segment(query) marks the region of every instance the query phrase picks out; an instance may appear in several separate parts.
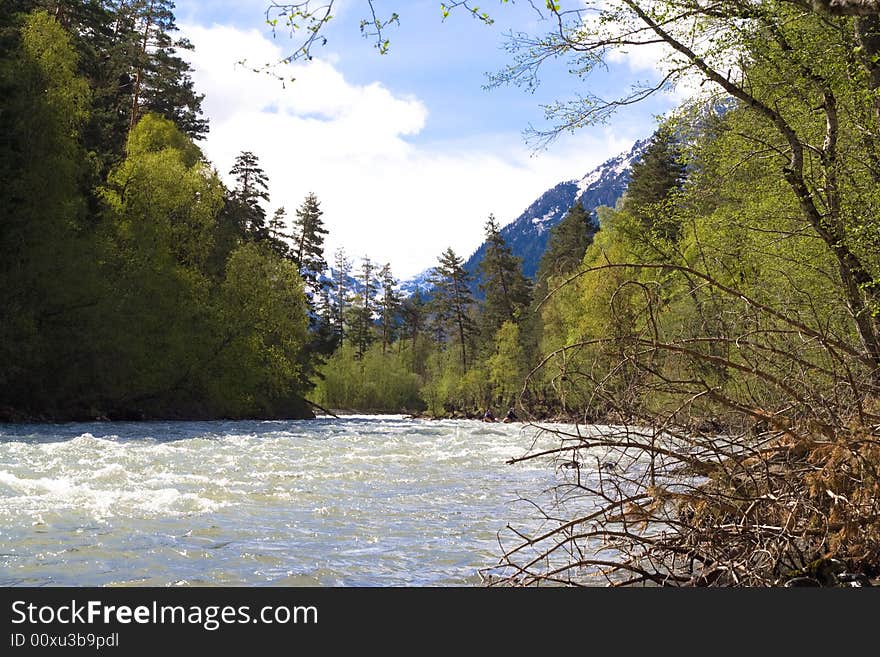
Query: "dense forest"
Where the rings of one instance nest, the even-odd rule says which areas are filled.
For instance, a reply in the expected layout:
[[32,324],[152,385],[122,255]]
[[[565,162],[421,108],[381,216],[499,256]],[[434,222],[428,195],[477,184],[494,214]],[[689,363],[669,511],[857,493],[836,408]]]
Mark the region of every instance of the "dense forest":
[[[312,412],[305,401],[321,341],[308,296],[315,227],[293,248],[278,224],[281,209],[268,221],[265,208],[267,181],[254,155],[243,151],[231,172],[238,184],[226,189],[196,144],[208,131],[187,64],[178,53],[191,45],[175,37],[173,3],[163,0],[124,2],[3,1],[0,19],[0,251],[0,419],[85,419],[307,416]],[[315,199],[306,199],[300,212],[308,218],[315,214]]]
[[329,407],[360,410],[425,412],[433,417],[482,417],[486,410],[501,412],[519,406],[533,416],[545,417],[565,412],[551,384],[534,380],[524,389],[525,378],[538,362],[545,322],[539,308],[552,278],[579,266],[597,228],[594,219],[582,206],[576,204],[553,230],[534,282],[523,274],[521,260],[512,254],[493,215],[486,220],[484,252],[476,282],[466,270],[464,260],[450,248],[441,253],[424,289],[402,299],[388,265],[378,271],[368,257],[363,259],[356,272],[344,252],[336,255],[330,306],[347,308],[334,323],[340,346],[321,367],[315,393],[318,402]]
[[[723,409],[770,405],[771,381],[788,381],[788,370],[752,379],[764,367],[815,366],[833,372],[783,340],[791,329],[823,344],[819,336],[834,335],[838,349],[869,369],[880,361],[877,279],[876,175],[871,134],[873,68],[858,46],[859,33],[841,27],[852,18],[830,19],[795,9],[797,29],[776,35],[777,51],[756,40],[748,68],[749,94],[722,87],[723,96],[686,105],[660,124],[617,207],[590,212],[576,204],[554,229],[534,280],[525,277],[493,217],[488,217],[477,288],[451,248],[441,253],[427,287],[404,299],[389,266],[337,252],[328,266],[320,201],[311,194],[290,219],[284,207],[267,214],[269,183],[255,154],[243,150],[230,172],[236,186],[228,190],[197,147],[209,128],[181,51],[193,46],[177,36],[172,2],[5,1],[2,21],[2,247],[2,289],[0,396],[4,417],[243,417],[309,414],[307,396],[324,407],[351,410],[426,412],[433,416],[473,416],[514,407],[533,417],[625,418],[651,414],[678,398],[647,383],[641,360],[650,354],[650,372],[703,382],[696,422],[728,422]],[[781,321],[768,345],[757,341],[755,318],[739,309],[743,296]],[[675,332],[663,342],[688,341],[670,351],[656,348],[663,329]],[[813,43],[834,44],[843,60],[813,51]],[[791,138],[800,146],[796,171],[788,163]],[[749,404],[730,391],[748,387]],[[779,95],[781,81],[798,92]]]

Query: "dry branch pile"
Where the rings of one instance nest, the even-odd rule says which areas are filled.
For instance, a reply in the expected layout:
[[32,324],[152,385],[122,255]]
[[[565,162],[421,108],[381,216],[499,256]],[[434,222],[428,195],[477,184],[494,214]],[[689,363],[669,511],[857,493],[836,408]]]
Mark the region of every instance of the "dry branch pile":
[[721,330],[689,334],[660,320],[657,296],[646,295],[641,311],[647,319],[629,325],[642,327],[606,340],[587,340],[576,354],[565,348],[566,378],[591,391],[588,403],[604,409],[605,416],[630,420],[634,425],[595,426],[585,422],[566,428],[544,426],[562,441],[555,451],[528,454],[516,461],[553,457],[559,470],[553,508],[542,507],[544,533],[526,533],[511,526],[500,538],[504,552],[500,567],[486,577],[491,584],[734,586],[863,585],[880,575],[880,398],[876,374],[855,349],[795,318],[762,307],[741,294],[737,322],[717,323]]
[[[589,437],[563,433],[562,441],[578,443],[561,447],[555,456],[563,476],[558,486],[556,509],[544,511],[549,528],[541,535],[518,535],[518,541],[503,554],[504,576],[492,579],[493,584],[537,585],[551,583],[573,585],[775,586],[787,583],[826,585],[865,581],[880,574],[880,427],[852,427],[834,434],[808,427],[750,437],[750,446],[743,446],[743,435],[734,439],[708,435],[657,433],[630,427],[602,428]],[[576,518],[565,517],[561,510],[580,509]]]

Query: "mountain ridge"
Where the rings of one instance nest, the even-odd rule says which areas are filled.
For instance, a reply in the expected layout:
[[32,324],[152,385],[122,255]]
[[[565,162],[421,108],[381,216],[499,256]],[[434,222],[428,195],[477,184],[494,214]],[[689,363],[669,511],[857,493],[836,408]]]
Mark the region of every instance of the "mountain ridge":
[[[599,165],[580,178],[563,181],[544,192],[515,219],[501,228],[500,233],[514,254],[523,260],[523,272],[528,278],[535,279],[542,254],[548,246],[550,230],[560,222],[571,207],[579,202],[596,222],[596,209],[601,206],[614,206],[623,194],[629,182],[632,165],[640,159],[650,140],[646,138],[636,141],[630,149],[622,152]],[[472,289],[479,297],[479,264],[485,255],[488,244],[484,241],[466,260],[465,268],[473,278]],[[406,296],[412,295],[417,288],[427,292],[430,286],[428,282],[432,267],[400,283],[400,290]]]

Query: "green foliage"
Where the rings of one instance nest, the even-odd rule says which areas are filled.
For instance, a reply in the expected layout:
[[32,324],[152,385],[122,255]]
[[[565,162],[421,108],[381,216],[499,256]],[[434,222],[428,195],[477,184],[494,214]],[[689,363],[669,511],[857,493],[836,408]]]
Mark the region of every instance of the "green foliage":
[[421,378],[410,370],[407,353],[383,353],[381,345],[375,344],[359,358],[353,344],[344,344],[327,362],[321,369],[321,378],[317,383],[315,392],[317,403],[328,408],[380,412],[409,412],[421,410],[425,407],[419,393]]
[[238,417],[283,415],[302,411],[301,395],[305,385],[302,376],[308,325],[307,308],[301,280],[293,264],[277,257],[263,245],[248,243],[236,250],[229,259],[226,277],[220,289],[221,315],[221,331],[216,349],[217,358],[208,377],[210,394],[228,413]]
[[192,167],[204,159],[199,148],[171,121],[155,114],[146,114],[141,120],[136,129],[129,134],[126,148],[126,152],[129,157],[135,157],[152,153],[156,153],[169,149],[176,151],[185,166]]
[[663,260],[669,258],[669,252],[680,236],[680,218],[676,214],[676,195],[680,190],[685,178],[685,167],[676,136],[670,124],[665,124],[655,132],[642,158],[633,164],[630,183],[621,201],[621,214],[627,218],[617,219],[622,229],[627,231],[634,248],[638,248],[639,260],[650,261]]
[[[229,229],[229,199],[223,185],[178,123],[156,114],[144,113],[130,131],[102,113],[105,90],[96,57],[115,67],[115,53],[100,51],[111,41],[98,27],[113,12],[78,2],[54,6],[54,17],[42,11],[0,21],[0,39],[7,45],[0,56],[0,129],[5,137],[0,143],[0,327],[0,418],[42,417],[48,419],[96,418],[308,416],[303,396],[309,388],[308,315],[301,281],[295,267],[265,246],[244,241],[243,232]],[[81,38],[82,21],[95,21],[92,43]],[[102,146],[119,148],[90,153],[83,148],[113,134]],[[115,162],[100,185],[94,185],[109,162]],[[144,107],[149,107],[149,81],[144,78]],[[96,74],[87,79],[78,74],[85,69]]]
[[93,321],[88,312],[100,284],[88,255],[93,238],[83,231],[86,201],[82,183],[85,177],[84,154],[78,141],[79,131],[87,118],[89,94],[86,82],[76,75],[77,57],[63,28],[43,10],[15,20],[2,37],[10,46],[0,54],[0,190],[0,330],[0,404],[27,411],[56,408],[66,396],[76,394],[76,385],[67,371],[55,369],[59,359],[87,369],[89,346],[76,343],[76,335]]
[[511,407],[515,405],[518,395],[522,388],[527,372],[527,359],[521,344],[519,326],[513,322],[509,321],[504,323],[495,335],[494,343],[495,348],[494,352],[487,362],[488,376],[492,389],[494,401],[502,407]]
[[70,137],[77,135],[80,126],[87,116],[87,105],[89,98],[89,91],[86,81],[78,77],[76,69],[77,57],[70,45],[66,35],[58,23],[45,12],[37,12],[31,16],[22,28],[21,35],[23,54],[26,60],[32,62],[40,72],[46,85],[45,107],[63,121]]
[[[399,299],[393,274],[365,258],[352,287],[350,261],[340,253],[332,272],[332,290],[320,284],[325,270],[323,213],[314,194],[305,199],[289,236],[282,210],[267,223],[268,181],[254,154],[244,151],[234,165],[235,190],[226,191],[192,140],[207,128],[180,49],[170,2],[21,2],[0,17],[0,216],[0,411],[67,417],[304,415],[304,397],[313,385],[322,405],[365,410],[427,410],[436,415],[467,415],[518,401],[542,412],[560,410],[595,417],[669,417],[678,422],[723,413],[740,419],[762,409],[829,416],[862,408],[862,396],[875,395],[880,347],[880,170],[877,47],[864,18],[822,16],[779,1],[748,8],[693,9],[696,21],[685,20],[667,3],[602,5],[596,25],[574,21],[553,2],[547,8],[561,19],[559,34],[530,44],[505,79],[524,80],[537,69],[527,63],[546,54],[609,52],[638,36],[696,48],[697,52],[678,48],[680,70],[696,69],[738,100],[716,115],[714,102],[685,109],[657,130],[618,208],[598,211],[602,232],[581,206],[574,206],[553,232],[539,271],[534,299],[493,218],[486,225],[489,247],[481,267],[485,303],[476,307],[461,260],[451,249],[441,254],[426,298]],[[589,96],[551,109],[566,129],[603,119],[638,95],[611,102]],[[295,2],[287,14],[319,28],[331,17]],[[378,18],[363,25],[384,52],[387,21]],[[586,75],[600,60],[583,54],[575,70]],[[743,68],[736,76],[725,69],[735,58]],[[342,345],[321,367],[319,357]]]
[[450,340],[457,343],[462,370],[466,370],[469,362],[468,355],[471,351],[472,342],[476,331],[476,325],[472,316],[474,301],[468,285],[470,277],[464,268],[464,261],[449,247],[439,258],[438,266],[434,269],[430,280],[433,296],[430,306],[433,317],[433,329],[438,342],[445,343]]
[[[529,353],[536,354],[544,341],[544,330],[558,333],[559,317],[558,309],[563,305],[570,304],[572,300],[562,301],[562,297],[568,294],[566,290],[555,291],[566,279],[580,268],[587,248],[593,241],[598,225],[577,202],[566,214],[560,223],[551,229],[547,249],[540,260],[531,304],[522,319],[522,342]],[[553,345],[560,346],[564,341],[551,337],[544,346]],[[547,299],[550,291],[554,291],[552,298]],[[556,347],[552,347],[542,353],[548,353]],[[604,208],[599,208],[600,214]]]
[[161,258],[172,255],[180,265],[204,271],[212,248],[213,231],[217,216],[223,206],[223,187],[216,175],[211,172],[202,161],[200,150],[170,121],[154,115],[145,115],[132,132],[128,142],[128,158],[109,175],[103,198],[114,215],[118,238],[133,250],[137,249],[157,267]]
[[293,237],[287,233],[287,222],[286,209],[283,207],[278,207],[274,213],[268,224],[269,244],[271,249],[280,257],[287,258],[291,258],[291,249],[286,240]]
[[428,412],[435,417],[442,417],[452,414],[456,409],[460,399],[459,390],[463,375],[460,361],[456,358],[455,354],[448,351],[433,350],[426,361],[426,380],[419,393],[426,403]]
[[538,281],[546,293],[546,281],[551,276],[564,276],[572,273],[580,266],[587,248],[591,244],[597,228],[594,222],[579,202],[571,207],[563,218],[551,231],[547,249],[541,258],[537,276]]
[[79,134],[89,154],[93,185],[99,183],[99,177],[120,160],[128,134],[141,115],[152,112],[172,121],[191,138],[199,138],[207,132],[207,122],[201,115],[202,96],[194,91],[190,65],[179,55],[179,51],[193,48],[186,40],[172,37],[177,29],[172,11],[173,3],[163,0],[141,0],[122,2],[114,0],[6,0],[2,14],[11,16],[18,12],[26,13],[44,9],[67,34],[70,45],[77,54],[76,75],[89,85],[89,117]]
[[[655,132],[641,159],[633,164],[631,172],[631,181],[628,186],[623,201],[623,209],[637,216],[648,230],[653,229],[658,224],[655,215],[662,214],[662,203],[668,199],[671,193],[679,189],[684,181],[685,171],[676,137],[668,124]],[[674,240],[675,234],[670,231],[666,237]]]
[[291,257],[297,266],[310,294],[314,296],[319,290],[319,284],[318,279],[327,266],[324,256],[324,237],[328,232],[324,226],[322,218],[323,212],[320,208],[320,203],[315,194],[310,193],[297,210],[292,233],[293,247]]
[[207,132],[207,123],[200,117],[202,96],[195,93],[190,75],[191,69],[188,63],[177,54],[181,50],[191,50],[193,45],[185,39],[173,39],[172,34],[178,30],[173,12],[174,4],[171,0],[131,0],[116,7],[119,37],[123,42],[129,68],[131,95],[130,128],[134,127],[142,114],[148,112],[157,113],[174,122],[180,130],[192,138],[199,138]]
[[504,323],[518,318],[530,302],[531,292],[531,285],[522,272],[522,259],[516,258],[502,236],[494,216],[490,216],[485,226],[486,238],[488,245],[484,257],[479,266],[482,280],[479,287],[485,294],[481,310],[481,329],[485,339],[489,341]]
[[400,302],[399,311],[401,325],[400,328],[400,339],[403,343],[408,340],[414,349],[417,341],[424,333],[426,329],[427,315],[427,304],[424,300],[420,289],[417,288],[413,294]]
[[224,191],[216,177],[196,156],[193,145],[170,121],[147,114],[132,131],[128,156],[110,175],[103,195],[112,218],[114,258],[109,261],[118,290],[108,301],[105,348],[109,360],[119,363],[107,394],[111,398],[133,401],[148,414],[160,414],[167,406],[196,416],[221,414],[236,417],[302,413],[303,370],[307,317],[302,285],[295,267],[261,244],[246,242],[230,253],[219,288],[207,271],[214,226],[223,207]]

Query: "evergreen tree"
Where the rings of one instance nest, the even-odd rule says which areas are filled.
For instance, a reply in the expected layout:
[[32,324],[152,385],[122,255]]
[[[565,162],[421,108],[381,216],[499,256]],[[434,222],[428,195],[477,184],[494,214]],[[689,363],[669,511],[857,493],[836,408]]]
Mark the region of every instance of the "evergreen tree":
[[335,327],[333,313],[334,308],[331,301],[329,285],[325,285],[321,287],[320,293],[315,302],[315,314],[318,319],[319,334],[330,344],[329,349],[329,353],[333,353],[340,343]]
[[426,309],[426,303],[419,288],[416,288],[412,295],[402,300],[400,307],[401,326],[400,329],[400,345],[405,340],[409,340],[413,349],[415,348],[416,342],[423,330],[425,325]]
[[290,237],[291,236],[285,233],[287,227],[286,214],[286,210],[283,206],[276,209],[268,225],[270,237],[279,241]]
[[179,39],[168,45],[158,48],[153,52],[152,61],[145,78],[141,94],[142,102],[141,112],[148,111],[158,113],[171,120],[183,131],[194,139],[202,139],[208,132],[208,122],[202,115],[201,104],[205,96],[196,92],[190,73],[192,69],[188,63],[176,54],[177,50],[193,50],[194,46],[186,39]]
[[309,329],[310,341],[308,345],[309,361],[305,367],[311,373],[315,372],[317,367],[324,363],[325,357],[331,355],[340,346],[340,339],[333,321],[328,285],[322,285],[316,295],[307,295],[306,301],[309,312]]
[[291,259],[291,250],[289,245],[286,240],[292,238],[287,232],[286,211],[284,207],[279,207],[274,213],[268,224],[268,230],[270,246],[277,255],[282,258]]
[[267,176],[259,165],[259,161],[256,155],[249,151],[243,151],[236,158],[230,174],[235,177],[236,185],[230,196],[229,209],[242,235],[247,239],[254,241],[261,241],[270,237],[266,224],[266,215],[261,203],[269,201]]
[[290,238],[294,241],[289,255],[302,280],[310,310],[310,332],[312,336],[310,347],[314,353],[328,355],[332,353],[340,342],[330,318],[329,309],[321,309],[322,297],[329,282],[324,275],[327,268],[323,252],[324,237],[327,233],[321,218],[323,214],[316,196],[311,192],[297,210]]
[[495,217],[491,214],[485,226],[487,246],[485,255],[479,266],[482,278],[480,289],[485,293],[485,299],[482,305],[481,324],[482,332],[487,340],[491,340],[504,322],[516,319],[524,308],[528,306],[531,294],[530,283],[522,273],[522,262],[520,258],[515,257],[501,234]]
[[382,341],[382,353],[385,354],[392,343],[397,337],[399,312],[401,305],[400,297],[396,289],[397,282],[391,272],[390,263],[386,263],[379,272],[379,282],[381,286],[381,296],[379,302],[379,316]]
[[348,310],[352,295],[350,283],[352,268],[352,261],[347,256],[343,248],[339,248],[334,254],[334,265],[331,271],[331,286],[332,290],[331,303],[331,312],[332,322],[337,342],[342,343],[346,333],[346,322],[348,318]]
[[468,353],[475,330],[475,324],[471,314],[474,304],[473,297],[469,287],[470,276],[464,268],[464,261],[449,247],[439,258],[439,264],[433,271],[430,281],[433,287],[434,296],[431,302],[431,307],[434,317],[434,323],[438,336],[446,336],[453,335],[458,339],[461,368],[466,371],[469,362]]
[[376,338],[375,331],[375,314],[377,306],[376,297],[379,287],[374,264],[366,255],[362,260],[360,272],[357,278],[357,290],[350,308],[348,312],[349,322],[348,340],[354,345],[356,357],[361,359]]
[[178,30],[173,12],[174,4],[171,0],[132,0],[118,3],[118,14],[128,29],[126,36],[130,39],[130,84],[131,102],[129,114],[129,128],[134,127],[143,111],[154,111],[175,122],[185,133],[197,138],[207,133],[207,122],[200,118],[202,96],[195,93],[190,75],[191,67],[175,53],[178,49],[191,50],[193,45],[186,39],[174,40],[171,35]]
[[203,96],[194,92],[190,65],[177,55],[178,50],[191,50],[193,45],[184,39],[175,40],[171,35],[177,31],[172,2],[165,0],[21,0],[10,3],[27,12],[34,6],[44,6],[67,31],[79,55],[79,73],[87,79],[92,89],[90,120],[83,130],[84,145],[94,156],[99,165],[95,174],[104,174],[124,156],[123,150],[131,128],[146,111],[156,113],[172,121],[191,138],[200,138],[208,131],[207,121],[200,115]]
[[543,317],[541,308],[550,290],[550,278],[560,279],[573,273],[580,267],[588,248],[592,243],[598,229],[598,224],[584,209],[580,203],[576,203],[566,214],[560,223],[551,229],[547,248],[540,261],[534,286],[532,303],[520,326],[520,335],[527,353],[538,354],[548,319]]
[[324,237],[328,232],[323,224],[322,218],[323,212],[320,208],[320,203],[315,194],[310,193],[296,212],[296,218],[293,223],[292,237],[293,241],[292,260],[299,270],[308,292],[314,295],[320,288],[319,278],[327,267],[324,257]]
[[97,3],[84,0],[78,5],[88,7],[103,5],[103,11],[82,16],[70,28],[77,36],[78,49],[82,55],[83,71],[90,81],[93,91],[91,118],[84,131],[84,145],[94,153],[99,164],[97,176],[106,176],[110,169],[125,157],[124,150],[131,126],[130,115],[131,105],[131,72],[133,65],[133,27],[130,21],[122,20],[126,4],[121,1]]
[[632,165],[631,178],[622,202],[622,209],[637,218],[645,229],[673,242],[678,238],[679,227],[677,222],[669,220],[664,203],[673,192],[680,189],[685,178],[686,168],[682,160],[679,146],[672,130],[669,126],[663,126],[655,132],[641,160]]
[[540,261],[537,277],[538,283],[543,283],[546,289],[546,280],[551,276],[563,276],[574,272],[580,266],[587,249],[592,242],[597,228],[596,224],[580,203],[576,203],[568,211],[560,223],[551,229],[548,246]]

